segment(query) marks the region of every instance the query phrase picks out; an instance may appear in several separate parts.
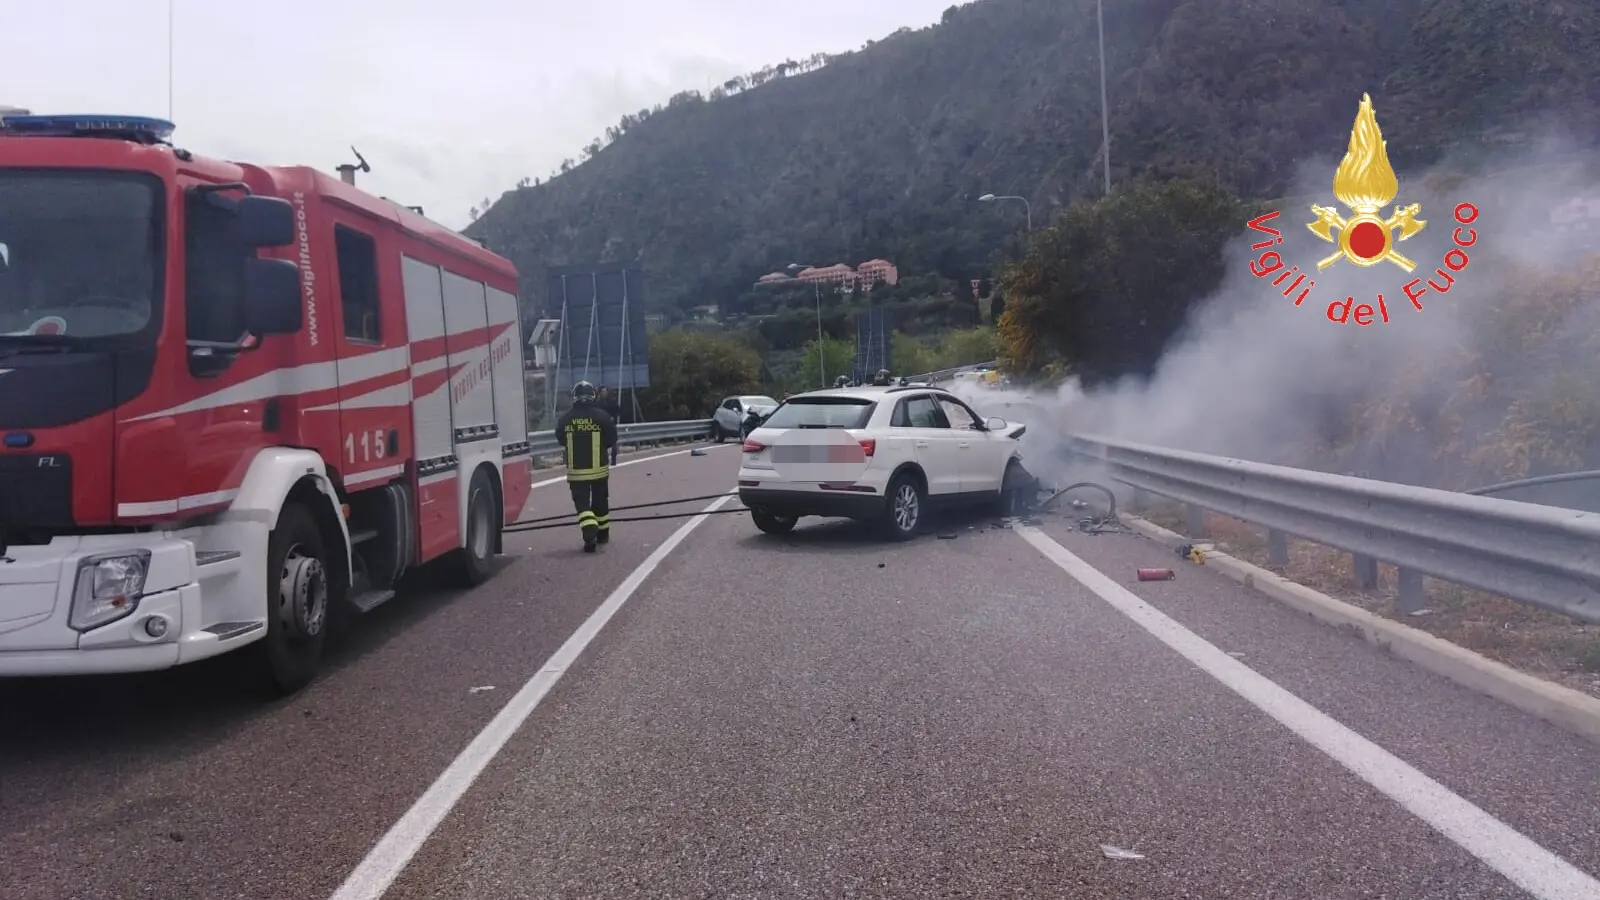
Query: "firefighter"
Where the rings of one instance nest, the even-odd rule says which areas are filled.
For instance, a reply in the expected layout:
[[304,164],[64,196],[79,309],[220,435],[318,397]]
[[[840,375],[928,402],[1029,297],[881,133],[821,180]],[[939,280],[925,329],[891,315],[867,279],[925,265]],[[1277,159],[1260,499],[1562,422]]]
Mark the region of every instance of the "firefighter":
[[579,381],[572,389],[574,404],[557,423],[555,431],[564,442],[567,478],[583,539],[584,553],[596,552],[598,544],[608,543],[610,532],[609,503],[609,457],[617,442],[616,421],[598,404],[595,386],[586,381]]
[[834,385],[834,389],[842,389],[850,386],[850,379],[848,375],[841,375],[836,378]]
[[891,383],[891,372],[886,368],[880,368],[873,377],[873,386],[889,386]]

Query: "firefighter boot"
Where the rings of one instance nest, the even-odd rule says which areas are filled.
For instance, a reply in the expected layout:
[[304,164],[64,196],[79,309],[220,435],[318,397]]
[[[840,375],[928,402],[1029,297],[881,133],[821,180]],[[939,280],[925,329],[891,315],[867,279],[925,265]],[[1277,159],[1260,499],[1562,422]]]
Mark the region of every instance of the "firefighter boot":
[[584,510],[577,515],[583,538],[583,549],[585,553],[595,553],[597,548],[597,518],[591,510]]

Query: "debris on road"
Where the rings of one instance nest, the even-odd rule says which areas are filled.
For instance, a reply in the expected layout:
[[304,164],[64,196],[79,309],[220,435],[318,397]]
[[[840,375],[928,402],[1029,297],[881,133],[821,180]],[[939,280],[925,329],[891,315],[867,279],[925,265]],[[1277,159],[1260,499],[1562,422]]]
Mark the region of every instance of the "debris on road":
[[481,686],[469,687],[469,694],[476,694],[488,691],[492,691],[496,688],[492,685],[485,685]]
[[1157,581],[1174,580],[1176,576],[1174,570],[1167,568],[1138,568],[1137,573],[1138,581]]
[[958,535],[954,532],[939,532],[936,537],[941,540],[954,540]]
[[1141,860],[1146,858],[1144,855],[1135,851],[1121,848],[1107,844],[1101,844],[1100,849],[1102,853],[1106,858],[1116,860]]
[[699,457],[707,456],[707,451],[702,448],[695,448],[690,451],[690,456]]
[[1205,555],[1205,549],[1196,546],[1192,544],[1185,543],[1177,548],[1177,555],[1199,565],[1204,565]]

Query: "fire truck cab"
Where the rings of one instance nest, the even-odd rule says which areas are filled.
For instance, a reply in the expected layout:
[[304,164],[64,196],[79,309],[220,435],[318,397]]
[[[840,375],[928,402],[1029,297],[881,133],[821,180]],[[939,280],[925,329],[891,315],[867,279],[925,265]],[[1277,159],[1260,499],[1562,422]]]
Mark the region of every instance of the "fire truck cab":
[[315,675],[330,627],[385,602],[406,570],[445,557],[467,585],[486,580],[505,525],[523,515],[531,480],[516,272],[510,262],[417,213],[311,168],[260,166],[206,159],[171,145],[168,121],[122,116],[38,116],[0,115],[0,677],[157,670],[239,650],[247,671],[280,692],[296,691]]

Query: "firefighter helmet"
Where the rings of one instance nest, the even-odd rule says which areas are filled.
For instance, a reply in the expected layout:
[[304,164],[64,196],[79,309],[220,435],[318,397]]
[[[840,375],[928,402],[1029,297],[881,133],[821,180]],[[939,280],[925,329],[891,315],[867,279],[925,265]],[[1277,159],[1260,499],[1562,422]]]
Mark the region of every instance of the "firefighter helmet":
[[595,386],[591,383],[587,381],[579,381],[572,387],[572,395],[575,401],[587,401],[595,399],[597,392]]

